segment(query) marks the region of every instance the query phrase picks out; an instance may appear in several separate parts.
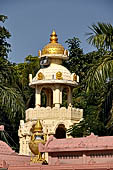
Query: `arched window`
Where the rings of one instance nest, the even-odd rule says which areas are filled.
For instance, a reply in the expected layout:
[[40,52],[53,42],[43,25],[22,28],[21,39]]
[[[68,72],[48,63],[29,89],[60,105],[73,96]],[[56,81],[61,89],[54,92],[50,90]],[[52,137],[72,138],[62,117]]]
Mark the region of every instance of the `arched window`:
[[65,87],[62,92],[62,105],[60,106],[64,107],[68,107],[68,99],[67,101],[68,97],[68,89],[69,88]]
[[64,124],[59,124],[59,126],[57,127],[54,137],[55,135],[55,138],[59,139],[66,138],[66,129]]
[[46,94],[44,89],[42,89],[41,94],[41,107],[46,107],[46,105],[47,99]]
[[42,88],[41,93],[41,106],[44,107],[50,106],[51,108],[53,105],[53,92],[51,88],[47,87],[48,88]]

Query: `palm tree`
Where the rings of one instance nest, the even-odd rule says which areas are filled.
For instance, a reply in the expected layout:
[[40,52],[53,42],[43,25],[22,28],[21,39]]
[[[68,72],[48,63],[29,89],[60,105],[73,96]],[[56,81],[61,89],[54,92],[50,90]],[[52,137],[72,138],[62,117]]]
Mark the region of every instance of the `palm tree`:
[[103,48],[107,50],[111,50],[113,53],[113,26],[111,24],[107,24],[98,22],[97,25],[93,24],[92,27],[89,27],[92,32],[91,33],[87,33],[88,37],[89,36],[87,40],[89,44],[91,44],[95,46],[99,49],[99,48]]
[[[107,105],[109,105],[112,107],[111,110],[110,114],[108,114],[106,122],[106,126],[109,131],[109,134],[112,134],[112,130],[113,114],[112,115],[113,108],[112,104],[113,102],[111,102],[112,98],[111,97],[109,101],[109,95],[110,97],[112,92],[113,78],[113,27],[111,24],[107,24],[98,22],[97,25],[93,24],[92,27],[89,27],[92,32],[87,34],[89,36],[87,40],[89,44],[93,45],[97,47],[97,49],[101,49],[106,50],[104,54],[102,56],[92,67],[88,72],[87,75],[87,81],[86,79],[87,87],[87,91],[89,91],[91,89],[95,90],[94,89],[102,87],[104,91],[105,87],[106,88],[108,89],[106,97]],[[110,110],[110,106],[108,111],[109,112]],[[108,109],[108,106],[107,107]]]
[[94,91],[94,89],[99,87],[101,86],[105,86],[107,84],[112,83],[113,79],[113,54],[108,52],[105,52],[107,53],[103,55],[105,56],[103,56],[93,65],[92,66],[88,72],[87,74],[86,81],[87,87],[87,91],[90,91],[88,90],[93,89]]
[[113,26],[111,24],[107,24],[98,22],[97,25],[93,24],[92,27],[89,27],[92,32],[86,34],[89,36],[87,40],[89,44],[93,45],[97,47],[97,49],[102,49],[107,50],[101,58],[102,59],[99,59],[95,65],[89,70],[87,78],[87,84],[88,90],[90,87],[95,88],[95,85],[100,85],[100,84],[104,85],[104,84],[112,81],[113,75]]
[[16,80],[15,75],[16,77],[13,66],[7,59],[1,58],[0,59],[0,109],[5,108],[6,113],[8,118],[12,121],[17,118],[17,111],[19,115],[18,116],[20,115],[21,118],[24,118],[24,112],[25,106],[24,101],[22,96],[21,91],[16,83]]
[[[13,64],[10,63],[7,58],[8,58],[8,54],[11,50],[11,46],[7,41],[7,39],[11,36],[9,32],[5,27],[0,25],[0,124],[4,124],[5,125],[5,129],[15,141],[16,142],[18,143],[18,128],[20,119],[23,119],[24,117],[25,104],[23,98],[22,92],[19,87],[17,83],[17,76],[16,71]],[[3,26],[3,21],[4,23],[6,18],[7,20],[7,17],[8,16],[0,15],[0,23],[1,21]]]

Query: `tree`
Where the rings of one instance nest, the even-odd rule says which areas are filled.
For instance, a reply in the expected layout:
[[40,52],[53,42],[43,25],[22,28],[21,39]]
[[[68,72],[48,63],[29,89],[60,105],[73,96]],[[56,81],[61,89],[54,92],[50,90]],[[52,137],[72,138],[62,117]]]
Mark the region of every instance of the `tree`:
[[89,44],[91,44],[97,47],[98,49],[103,48],[107,50],[109,50],[110,49],[113,53],[113,26],[110,24],[102,23],[98,22],[96,26],[96,24],[94,24],[90,27],[89,27],[92,32],[91,33],[87,33],[88,37],[89,36],[87,40]]
[[95,135],[103,136],[104,134],[104,136],[108,134],[108,132],[105,126],[106,120],[106,119],[108,115],[105,115],[104,108],[104,103],[106,99],[108,89],[104,87],[101,87],[95,90],[91,90],[88,92],[86,91],[85,86],[85,82],[84,82],[77,87],[79,88],[75,88],[73,92],[73,104],[75,108],[79,108],[83,109],[83,120],[80,121],[80,123],[74,125],[68,132],[70,132],[73,137],[80,137],[89,135],[92,131]]
[[[90,90],[87,89],[89,88],[85,88],[88,86],[88,74],[92,67],[97,65],[99,60],[101,60],[102,56],[107,53],[104,49],[99,49],[98,51],[94,51],[86,54],[81,53],[75,53],[79,51],[80,51],[79,46],[76,45],[76,38],[73,39],[68,41],[69,45],[70,56],[72,56],[69,59],[69,66],[68,66],[71,72],[77,72],[80,77],[80,82],[78,86],[79,87],[74,88],[73,93],[73,103],[74,107],[83,109],[84,113],[84,117],[82,121],[78,124],[73,126],[69,131],[73,137],[81,136],[85,136],[93,132],[97,135],[107,135],[107,131],[104,125],[105,125],[107,115],[105,115],[104,108],[104,104],[106,100],[108,89],[109,89],[108,86],[102,87],[104,86],[98,86],[98,88],[96,89],[92,88],[92,86],[89,87],[91,87]],[[76,54],[80,54],[79,57],[75,57],[78,55]],[[93,73],[92,72],[92,77],[89,78],[91,78],[93,77]],[[71,65],[71,69],[70,69],[70,65]],[[75,44],[74,42],[75,39]],[[89,82],[90,83],[91,79]],[[78,46],[78,50],[77,48]]]
[[[34,91],[29,86],[29,73],[36,74],[39,68],[39,61],[38,57],[32,57],[30,54],[29,56],[25,58],[25,62],[23,63],[18,64],[18,65],[10,63],[8,60],[8,54],[11,50],[11,46],[8,42],[7,44],[7,39],[10,38],[11,34],[9,33],[5,27],[0,26],[0,124],[4,124],[5,125],[5,129],[18,145],[18,130],[19,124],[21,119],[24,119],[25,115],[25,110],[29,107],[33,107],[34,105]],[[0,15],[0,20],[1,22],[5,22],[6,16]],[[13,148],[14,146],[14,142],[13,144],[11,140],[9,143]]]
[[20,88],[22,92],[23,97],[25,102],[25,109],[27,109],[31,107],[32,109],[35,105],[35,93],[34,88],[33,90],[30,86],[29,88],[29,74],[32,74],[33,78],[35,76],[39,69],[40,68],[39,59],[37,56],[28,55],[25,59],[25,62],[24,63],[20,63],[16,65],[15,65],[14,69],[15,68],[18,79],[17,78],[18,85]]
[[87,34],[89,36],[87,40],[88,42],[89,43],[97,47],[97,49],[102,49],[107,50],[101,57],[101,58],[95,66],[94,65],[90,71],[89,69],[88,78],[88,89],[89,87],[90,86],[95,87],[95,84],[100,86],[100,84],[104,84],[110,82],[108,81],[112,81],[113,75],[113,26],[111,24],[107,24],[98,22],[97,25],[93,24],[92,27],[88,27],[92,30],[92,32]]
[[93,65],[91,69],[89,71],[87,75],[87,91],[91,90],[89,89],[93,89],[93,90],[101,86],[108,89],[106,97],[106,101],[104,103],[104,107],[106,107],[105,111],[107,116],[105,120],[106,120],[106,124],[105,124],[109,134],[113,134],[112,129],[113,131],[113,127],[112,125],[113,121],[112,117],[113,117],[112,109],[111,112],[110,110],[112,107],[112,103],[113,97],[112,98],[113,90],[112,86],[113,84],[113,26],[110,24],[101,23],[97,23],[97,25],[93,24],[92,27],[88,27],[92,30],[92,33],[87,34],[90,35],[88,39],[87,39],[89,43],[97,47],[97,49],[102,49],[107,50],[101,57],[96,64],[97,65]]
[[79,39],[80,38],[73,37],[72,39],[68,39],[66,42],[68,45],[68,49],[70,54],[69,55],[69,59],[68,61],[64,61],[63,64],[63,65],[69,69],[71,71],[69,72],[74,72],[82,78],[83,77],[82,66],[82,60],[84,60],[83,53],[83,51],[80,47],[80,43],[81,43]]
[[[11,37],[11,35],[8,31],[4,26],[0,26],[0,59],[2,56],[2,58],[6,57],[7,59],[8,55],[8,54],[11,50],[11,47],[10,49],[11,45],[7,42],[7,39]],[[1,15],[0,16],[0,22],[4,23],[7,18],[7,16]]]
[[[14,112],[19,111],[23,116],[23,109],[24,107],[22,103],[23,103],[23,100],[20,93],[21,93],[17,85],[16,80],[16,76],[14,68],[12,64],[6,59],[10,50],[11,45],[6,42],[7,38],[9,38],[11,36],[9,32],[7,31],[5,27],[1,27],[0,25],[0,79],[1,83],[0,86],[0,101],[1,107],[4,106],[7,108],[6,110],[10,109],[12,111],[9,113],[9,117],[12,117],[12,120],[15,116]],[[0,15],[0,21],[4,22],[7,17],[2,15]],[[7,106],[6,104],[7,102]]]
[[[7,44],[7,38],[10,38],[11,35],[10,34],[4,26],[0,26],[0,124],[4,124],[5,126],[5,128],[15,140],[16,142],[18,141],[17,137],[19,122],[20,119],[24,119],[24,116],[25,106],[22,94],[20,89],[16,82],[17,77],[16,74],[14,67],[14,65],[9,62],[7,58],[8,56],[8,54],[11,50],[11,46],[8,42]],[[6,16],[0,15],[0,20],[1,22],[5,22]],[[16,137],[15,135],[16,133]]]

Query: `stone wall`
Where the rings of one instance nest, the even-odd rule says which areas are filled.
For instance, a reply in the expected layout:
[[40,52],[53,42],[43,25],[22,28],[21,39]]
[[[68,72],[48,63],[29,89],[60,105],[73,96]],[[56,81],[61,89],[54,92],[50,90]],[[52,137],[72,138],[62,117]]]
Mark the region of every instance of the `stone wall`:
[[67,109],[64,107],[59,108],[55,107],[51,108],[52,107],[45,107],[47,108],[41,107],[35,107],[37,108],[32,109],[34,108],[31,108],[27,110],[26,111],[26,121],[37,120],[37,119],[44,120],[48,119],[52,120],[50,119],[55,120],[53,119],[57,120],[55,119],[60,120],[71,120],[75,122],[76,123],[78,123],[78,120],[79,122],[82,117],[83,119],[83,111],[82,109],[78,109],[70,107],[67,108]]
[[47,140],[50,135],[54,135],[57,127],[59,126],[57,125],[63,124],[67,130],[68,129],[69,129],[71,125],[75,124],[73,123],[78,123],[83,117],[83,110],[81,109],[72,108],[70,105],[67,109],[64,107],[59,108],[55,107],[51,108],[52,107],[45,107],[47,108],[41,107],[29,108],[30,109],[26,110],[26,121],[25,123],[22,119],[20,122],[20,124],[18,132],[19,139],[20,145],[20,149],[19,153],[22,155],[30,155],[31,151],[30,153],[29,145],[28,145],[32,134],[31,130],[34,124],[35,124],[38,119],[40,120],[43,127],[43,130],[44,134],[47,134]]
[[27,169],[32,170],[113,170],[113,163],[105,163],[107,164],[101,163],[103,164],[93,164],[85,165],[87,164],[81,165],[56,165],[52,166],[46,165],[38,165],[22,166],[9,166],[8,170],[29,170]]

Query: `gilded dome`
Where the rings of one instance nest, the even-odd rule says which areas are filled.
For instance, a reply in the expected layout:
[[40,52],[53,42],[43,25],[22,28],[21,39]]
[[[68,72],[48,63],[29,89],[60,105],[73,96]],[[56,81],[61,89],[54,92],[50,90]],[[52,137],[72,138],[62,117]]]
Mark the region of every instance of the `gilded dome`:
[[50,54],[64,54],[64,47],[60,44],[58,43],[58,39],[55,31],[53,31],[50,38],[50,43],[45,46],[42,50],[41,54],[43,55]]

